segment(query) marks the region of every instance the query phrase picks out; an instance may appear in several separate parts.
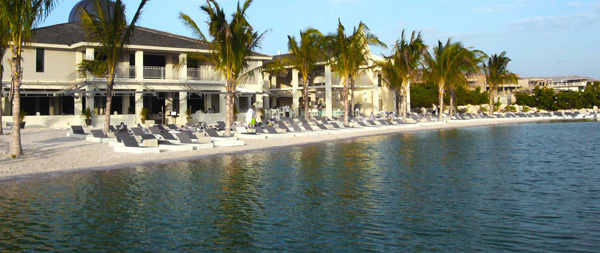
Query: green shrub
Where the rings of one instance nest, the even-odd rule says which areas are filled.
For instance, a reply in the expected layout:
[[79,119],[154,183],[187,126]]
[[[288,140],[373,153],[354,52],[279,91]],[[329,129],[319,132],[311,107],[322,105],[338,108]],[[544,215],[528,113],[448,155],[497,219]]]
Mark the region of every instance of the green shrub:
[[507,113],[508,112],[517,112],[517,110],[516,106],[512,105],[508,106],[506,108]]
[[523,112],[527,112],[526,113],[531,111],[531,108],[527,106],[523,106]]

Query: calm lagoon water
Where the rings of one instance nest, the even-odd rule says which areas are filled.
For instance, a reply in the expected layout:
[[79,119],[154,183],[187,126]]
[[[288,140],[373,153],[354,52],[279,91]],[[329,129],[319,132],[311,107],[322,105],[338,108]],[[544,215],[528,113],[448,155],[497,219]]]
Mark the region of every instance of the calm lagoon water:
[[305,251],[507,251],[598,251],[600,243],[600,123],[596,122],[513,125],[411,133],[365,138],[205,159],[196,162],[97,172],[88,172],[43,179],[0,183],[0,251],[54,250],[59,251],[121,250],[126,251],[255,251],[278,250]]

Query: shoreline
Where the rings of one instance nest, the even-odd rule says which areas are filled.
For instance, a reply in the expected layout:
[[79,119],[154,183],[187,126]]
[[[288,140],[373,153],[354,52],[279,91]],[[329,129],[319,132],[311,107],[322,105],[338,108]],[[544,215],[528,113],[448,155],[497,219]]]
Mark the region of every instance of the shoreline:
[[[142,166],[151,166],[162,165],[180,162],[188,162],[216,156],[258,152],[277,148],[309,145],[332,141],[343,141],[357,138],[390,135],[413,132],[428,131],[436,131],[452,129],[500,125],[535,123],[588,121],[580,119],[548,118],[510,118],[508,119],[479,119],[460,121],[453,120],[449,121],[401,125],[396,127],[382,127],[377,130],[366,130],[349,133],[337,133],[325,135],[271,139],[245,140],[246,145],[239,147],[219,147],[211,149],[177,152],[163,152],[159,154],[139,154],[116,153],[105,143],[94,143],[72,138],[66,137],[67,130],[43,129],[25,129],[22,134],[23,147],[25,155],[18,159],[14,159],[7,155],[0,155],[0,182],[9,182],[57,177],[70,174],[94,171],[105,171],[132,168]],[[9,142],[9,135],[0,136],[0,142]],[[76,156],[80,159],[71,159]]]

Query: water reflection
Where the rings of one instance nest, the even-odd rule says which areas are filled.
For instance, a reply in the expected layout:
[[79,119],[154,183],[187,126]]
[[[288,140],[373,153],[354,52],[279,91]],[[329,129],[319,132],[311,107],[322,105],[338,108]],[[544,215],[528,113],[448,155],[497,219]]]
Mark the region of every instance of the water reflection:
[[[0,184],[0,249],[7,251],[51,250],[56,251],[196,251],[200,250],[221,251],[415,251],[438,250],[475,251],[594,251],[600,239],[600,188],[599,125],[595,123],[561,123],[489,127],[423,132],[374,137],[203,159],[195,162],[76,174],[60,177]],[[576,133],[586,133],[586,142],[581,142]]]

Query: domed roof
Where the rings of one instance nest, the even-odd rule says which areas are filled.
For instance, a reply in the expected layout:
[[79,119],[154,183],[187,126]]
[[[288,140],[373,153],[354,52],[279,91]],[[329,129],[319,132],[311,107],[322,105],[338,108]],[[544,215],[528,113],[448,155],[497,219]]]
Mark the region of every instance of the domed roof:
[[[70,13],[68,22],[75,22],[80,20],[82,12],[82,9],[84,9],[88,12],[92,12],[95,11],[95,0],[81,0],[73,7]],[[114,1],[110,1],[110,8],[113,9],[114,5]],[[106,1],[103,1],[99,2],[103,5],[105,5]]]

